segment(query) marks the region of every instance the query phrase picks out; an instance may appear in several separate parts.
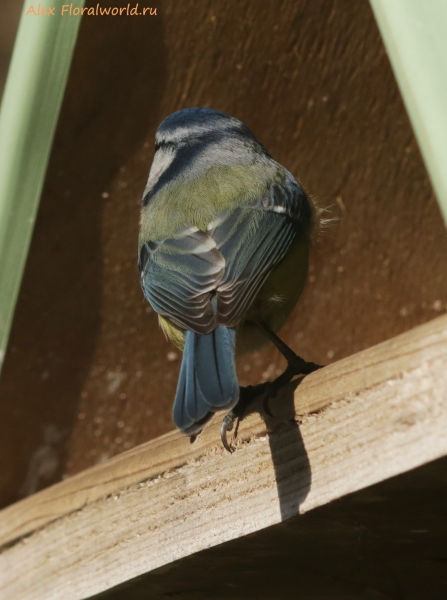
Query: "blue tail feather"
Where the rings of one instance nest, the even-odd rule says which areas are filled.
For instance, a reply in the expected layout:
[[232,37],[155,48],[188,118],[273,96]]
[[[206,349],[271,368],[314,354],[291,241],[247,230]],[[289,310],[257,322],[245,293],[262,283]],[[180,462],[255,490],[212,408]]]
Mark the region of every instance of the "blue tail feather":
[[173,419],[175,424],[183,433],[192,434],[196,433],[202,429],[204,423],[217,411],[223,409],[230,409],[237,403],[239,396],[239,386],[237,378],[234,357],[235,333],[234,329],[218,326],[212,333],[205,335],[200,335],[190,331],[186,332],[185,346],[173,411]]

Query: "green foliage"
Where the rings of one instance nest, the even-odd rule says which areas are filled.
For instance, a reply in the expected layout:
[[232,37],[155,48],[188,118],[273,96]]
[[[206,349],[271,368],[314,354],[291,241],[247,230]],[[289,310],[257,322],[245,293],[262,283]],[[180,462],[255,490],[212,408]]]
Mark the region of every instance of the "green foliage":
[[[0,114],[0,369],[3,360],[18,293],[29,247],[51,148],[81,17],[61,15],[62,0],[53,0],[55,16],[25,15],[31,4],[25,1],[4,93]],[[79,0],[75,6],[83,7],[84,0]]]
[[447,39],[447,0],[370,0],[382,35],[410,118],[415,131],[426,166],[446,222],[447,223]]

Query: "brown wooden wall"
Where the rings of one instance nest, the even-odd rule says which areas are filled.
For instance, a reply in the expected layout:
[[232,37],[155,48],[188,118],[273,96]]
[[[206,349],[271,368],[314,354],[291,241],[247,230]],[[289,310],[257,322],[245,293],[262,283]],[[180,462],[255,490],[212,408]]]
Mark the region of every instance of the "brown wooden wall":
[[[314,246],[309,284],[283,335],[286,341],[309,360],[328,364],[429,320],[447,310],[447,234],[367,0],[241,0],[232,3],[215,0],[159,0],[157,17],[84,17],[80,33],[0,385],[0,506],[172,429],[170,412],[181,358],[158,329],[156,317],[142,298],[136,267],[136,248],[140,200],[152,158],[154,133],[161,119],[178,108],[201,105],[220,109],[245,121],[276,159],[298,177],[336,220]],[[283,365],[275,350],[268,348],[257,354],[240,358],[238,365],[242,385],[273,376]],[[113,0],[110,5],[127,5],[127,1]]]

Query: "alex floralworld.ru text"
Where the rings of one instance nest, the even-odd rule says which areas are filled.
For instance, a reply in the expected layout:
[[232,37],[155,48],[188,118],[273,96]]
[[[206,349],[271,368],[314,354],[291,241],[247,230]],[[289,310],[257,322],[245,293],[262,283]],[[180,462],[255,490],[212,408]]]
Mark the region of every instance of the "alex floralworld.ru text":
[[[139,7],[139,2],[132,6],[129,2],[126,7],[102,7],[99,3],[92,7],[78,7],[71,4],[65,4],[61,6],[59,14],[69,16],[83,16],[81,15],[94,16],[110,15],[115,16],[135,16],[144,15],[157,16],[157,8],[147,7]],[[43,6],[39,3],[38,5],[31,5],[27,10],[26,15],[45,16],[56,16],[56,7]]]

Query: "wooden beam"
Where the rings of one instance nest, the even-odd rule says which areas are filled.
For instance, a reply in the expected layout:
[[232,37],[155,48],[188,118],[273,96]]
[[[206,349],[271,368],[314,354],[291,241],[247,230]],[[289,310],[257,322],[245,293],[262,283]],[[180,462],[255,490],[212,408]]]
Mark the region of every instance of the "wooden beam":
[[447,316],[443,316],[400,336],[334,364],[306,378],[295,391],[290,386],[270,408],[279,416],[275,420],[252,413],[242,422],[238,432],[237,451],[231,455],[222,450],[219,437],[220,419],[216,417],[194,444],[174,431],[0,511],[0,587],[3,599],[81,599],[100,592],[129,579],[193,553],[264,528],[447,454]]

